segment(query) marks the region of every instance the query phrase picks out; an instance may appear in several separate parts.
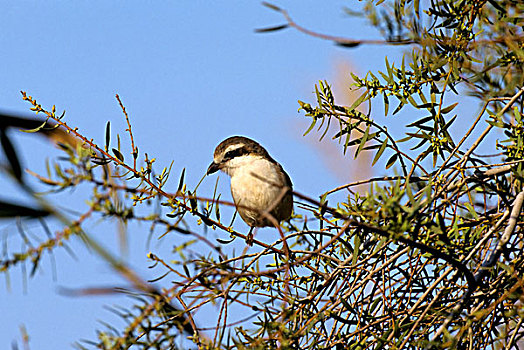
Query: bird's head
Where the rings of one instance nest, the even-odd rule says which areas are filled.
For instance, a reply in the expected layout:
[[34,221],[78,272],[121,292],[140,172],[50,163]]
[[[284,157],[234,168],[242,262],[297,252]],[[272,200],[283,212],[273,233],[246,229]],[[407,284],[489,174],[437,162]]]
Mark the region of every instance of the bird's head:
[[213,161],[208,168],[207,175],[214,173],[219,170],[221,170],[232,176],[237,168],[247,164],[257,158],[265,158],[271,161],[273,161],[268,153],[260,144],[253,140],[246,137],[238,136],[232,136],[222,141],[215,149],[214,154]]

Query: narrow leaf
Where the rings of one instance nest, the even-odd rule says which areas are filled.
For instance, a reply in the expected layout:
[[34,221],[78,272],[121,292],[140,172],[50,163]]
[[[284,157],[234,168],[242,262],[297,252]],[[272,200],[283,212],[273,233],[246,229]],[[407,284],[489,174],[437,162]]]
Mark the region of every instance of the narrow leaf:
[[407,125],[407,127],[409,127],[420,126],[420,125],[432,120],[434,120],[434,116],[430,115],[430,116],[425,117],[418,120],[414,122]]
[[188,268],[186,264],[184,264],[182,265],[185,273],[188,278],[191,278],[191,276]]
[[360,144],[355,153],[355,158],[356,158],[364,146],[368,139],[369,133],[369,128],[370,130],[369,124],[366,129],[364,134],[360,140]]
[[289,25],[287,24],[282,24],[284,25],[272,26],[274,27],[261,28],[255,29],[255,32],[258,33],[264,33],[277,31],[285,29],[289,27]]
[[385,139],[385,140],[380,147],[380,148],[374,158],[372,162],[372,166],[376,165],[375,164],[379,159],[383,153],[386,148],[388,143],[388,139]]
[[392,67],[391,67],[387,58],[387,56],[386,55],[385,60],[388,76],[387,82],[390,83],[393,81],[393,72]]
[[445,130],[447,130],[452,124],[456,119],[457,117],[457,115],[456,115],[450,119],[444,126],[442,129]]
[[418,109],[429,109],[433,108],[438,104],[431,102],[429,103],[425,103],[418,105],[414,106]]
[[354,235],[354,243],[353,241],[354,247],[353,256],[352,260],[352,264],[354,265],[356,264],[359,257],[359,250],[361,243],[361,238],[359,234],[355,234],[357,235]]
[[191,191],[188,191],[188,195],[190,203],[191,209],[194,211],[198,210],[197,209],[197,200],[193,194],[192,195]]
[[358,107],[360,104],[366,100],[368,93],[368,91],[366,91],[351,105],[348,111],[351,111]]
[[446,114],[453,110],[458,104],[458,102],[457,102],[453,104],[444,108],[441,110],[441,114]]
[[389,100],[386,94],[385,93],[383,94],[384,102],[385,116],[389,115],[388,114],[389,108]]
[[122,162],[124,162],[124,157],[119,150],[118,150],[114,148],[112,150],[114,154],[117,158],[119,160]]
[[317,119],[315,118],[313,118],[311,123],[309,127],[303,135],[304,136],[308,134],[314,127],[317,121]]
[[96,158],[95,157],[91,158],[91,160],[94,164],[101,165],[105,165],[111,162],[111,160],[106,158]]
[[410,203],[412,207],[416,207],[416,202],[414,197],[412,191],[409,180],[407,177],[405,186],[406,192],[406,193],[408,196]]
[[398,157],[398,154],[396,153],[390,157],[386,164],[386,169],[389,169],[396,161]]
[[334,43],[338,46],[346,48],[354,48],[361,45],[361,41],[337,41]]
[[40,254],[35,257],[33,261],[33,266],[30,273],[30,277],[33,277],[36,272],[37,268],[38,268],[41,255]]
[[185,168],[183,168],[179,181],[178,188],[177,187],[177,192],[180,192],[182,190],[184,183],[185,172]]
[[281,8],[280,8],[277,6],[267,2],[262,2],[262,5],[267,7],[275,11],[280,12],[282,11]]
[[400,102],[396,109],[394,110],[392,114],[394,115],[400,111],[405,104],[406,103]]
[[108,121],[106,125],[105,140],[105,151],[107,152],[109,150],[110,142],[110,121]]
[[219,242],[221,244],[228,244],[233,242],[234,241],[236,237],[234,237],[229,240],[227,240],[216,238],[217,242]]
[[10,166],[12,172],[15,178],[20,182],[22,182],[22,169],[15,149],[8,136],[4,128],[0,128],[0,142],[5,154]]
[[33,129],[20,129],[20,131],[28,133],[32,133],[40,131],[40,130],[46,126],[47,122],[48,121],[44,121],[42,124],[37,127]]
[[220,194],[219,194],[216,200],[215,209],[215,213],[216,219],[219,223],[220,221],[221,216],[220,214],[219,203],[218,203],[220,199]]
[[21,216],[35,218],[47,216],[51,213],[45,210],[32,208],[11,203],[2,201],[0,201],[0,217],[6,218],[19,217]]

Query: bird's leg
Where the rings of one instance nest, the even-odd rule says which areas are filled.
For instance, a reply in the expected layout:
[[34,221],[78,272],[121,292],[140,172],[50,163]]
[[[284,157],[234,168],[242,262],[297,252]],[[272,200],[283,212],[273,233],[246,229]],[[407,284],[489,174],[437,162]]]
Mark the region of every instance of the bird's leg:
[[249,231],[246,237],[246,243],[248,246],[252,246],[253,244],[253,231],[255,227],[253,226],[251,226]]

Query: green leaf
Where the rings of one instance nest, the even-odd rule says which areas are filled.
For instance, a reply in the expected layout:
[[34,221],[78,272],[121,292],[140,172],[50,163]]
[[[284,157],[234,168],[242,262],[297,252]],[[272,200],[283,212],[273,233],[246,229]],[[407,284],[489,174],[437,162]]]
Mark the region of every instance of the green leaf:
[[17,181],[21,183],[22,181],[22,168],[20,164],[15,148],[7,135],[5,128],[0,128],[0,143],[2,147],[10,166],[12,172]]
[[515,106],[513,109],[516,123],[518,124],[519,123],[522,121],[522,116],[519,111],[519,108]]
[[311,123],[309,127],[303,135],[304,136],[306,136],[314,127],[317,121],[317,118],[313,118]]
[[119,161],[124,162],[124,157],[119,150],[118,150],[114,148],[112,150],[114,154],[117,158]]
[[405,103],[401,101],[397,107],[393,112],[392,114],[394,115],[400,111],[403,107],[405,104]]
[[190,203],[191,209],[194,211],[198,210],[197,209],[197,200],[193,194],[188,189],[188,195]]
[[412,191],[409,180],[407,177],[405,185],[406,193],[407,194],[412,207],[416,207],[416,202],[414,197]]
[[94,164],[101,165],[105,165],[110,163],[111,161],[110,159],[104,158],[100,158],[94,157],[90,159]]
[[8,202],[0,201],[0,217],[4,218],[21,217],[21,216],[25,217],[36,218],[48,216],[50,213],[46,210],[41,209],[37,209],[16,204]]
[[363,43],[360,41],[356,41],[337,41],[334,43],[338,46],[346,48],[352,48],[360,46]]
[[441,114],[446,114],[453,110],[458,104],[458,102],[455,103],[446,107],[441,110]]
[[368,91],[366,91],[351,105],[348,111],[352,111],[356,108],[363,102],[366,100],[368,93]]
[[418,93],[419,97],[423,103],[427,103],[427,100],[422,90],[421,89]]
[[33,259],[33,266],[30,273],[30,277],[33,277],[36,272],[37,268],[39,265],[39,263],[41,255],[39,254]]
[[262,2],[262,5],[267,7],[275,11],[280,12],[282,11],[281,8],[280,8],[277,6],[267,2]]
[[464,205],[468,210],[471,215],[476,219],[478,219],[478,215],[474,208],[472,206],[469,202],[465,202]]
[[184,183],[185,172],[185,168],[183,168],[179,181],[178,188],[177,187],[177,192],[180,192],[182,190]]
[[407,100],[412,106],[417,107],[417,103],[414,98],[413,95],[411,95],[407,97]]
[[[320,109],[322,106],[322,100],[321,95],[318,89],[318,85],[316,83],[315,86],[315,92],[317,99],[317,103]],[[322,81],[319,82],[322,88]]]
[[183,264],[182,266],[184,270],[185,274],[188,278],[191,278],[191,276],[188,268],[186,264]]
[[452,124],[456,119],[457,117],[457,115],[456,115],[450,119],[444,126],[442,129],[445,130],[447,130]]
[[[332,139],[333,140],[337,139],[341,137],[346,134],[351,133],[351,125],[344,127],[333,136]],[[342,128],[342,125],[341,126]]]
[[396,143],[402,143],[410,140],[413,138],[410,136],[406,136],[408,137],[405,137],[401,139],[396,140]]
[[411,127],[418,126],[420,127],[421,124],[424,124],[429,121],[434,120],[434,116],[432,115],[425,117],[418,120],[414,122],[407,125],[407,127]]
[[348,127],[348,131],[346,135],[346,137],[344,143],[343,154],[345,155],[347,151],[348,146],[350,142],[352,128],[350,127]]
[[385,116],[389,115],[388,114],[389,108],[389,100],[386,94],[386,93],[383,94],[384,102]]
[[418,109],[430,109],[435,107],[436,105],[437,107],[437,103],[432,102],[430,103],[425,103],[418,105],[414,106]]
[[490,125],[494,127],[499,127],[499,128],[504,126],[503,122],[501,121],[497,121],[487,120],[486,122]]
[[396,161],[398,157],[398,154],[396,153],[392,155],[389,159],[386,164],[386,169],[389,169]]
[[372,166],[376,165],[375,164],[379,159],[383,153],[386,148],[388,143],[388,139],[385,139],[385,140],[380,147],[380,148],[376,154],[372,162]]
[[60,120],[64,118],[66,111],[64,110],[60,116],[57,118]]
[[387,58],[387,56],[385,56],[385,60],[388,76],[387,82],[390,83],[393,81],[393,70]]
[[319,140],[320,141],[322,141],[325,136],[327,133],[329,129],[331,121],[331,118],[328,118],[327,120],[327,124],[324,131]]
[[[28,133],[32,133],[37,132],[44,128],[46,126],[47,122],[48,121],[44,121],[42,124],[37,127],[33,129],[19,129],[20,131]],[[58,127],[58,124],[57,125]]]
[[419,133],[406,133],[407,135],[415,138],[419,138],[429,140],[431,140],[431,136],[427,134],[422,131]]
[[[346,299],[342,297],[341,299],[340,297],[340,301],[343,305],[346,310],[350,312],[354,312],[354,309]],[[378,298],[377,300],[379,300]]]
[[356,151],[354,157],[356,158],[364,146],[368,139],[370,126],[368,125],[362,138],[360,138],[360,142],[359,146]]
[[255,29],[255,32],[258,33],[264,33],[277,31],[285,29],[289,27],[289,25],[287,24],[282,24],[284,25],[272,26],[274,27],[261,28]]
[[222,244],[228,244],[233,242],[236,238],[237,237],[233,237],[229,240],[227,240],[216,238],[217,242],[218,242]]
[[215,209],[215,216],[217,221],[220,222],[220,218],[221,218],[219,206],[220,197],[221,195],[219,194],[216,200]]
[[423,138],[418,144],[411,148],[410,149],[410,150],[414,150],[417,149],[428,142],[428,139]]
[[108,152],[110,144],[110,121],[108,121],[106,125],[105,140],[105,151]]

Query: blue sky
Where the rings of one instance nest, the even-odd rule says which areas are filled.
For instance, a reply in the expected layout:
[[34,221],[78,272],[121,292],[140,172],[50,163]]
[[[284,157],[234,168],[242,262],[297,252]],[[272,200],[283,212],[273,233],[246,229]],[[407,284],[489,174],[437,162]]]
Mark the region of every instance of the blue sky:
[[[298,110],[297,100],[314,101],[314,83],[320,79],[335,80],[340,72],[335,69],[339,62],[348,62],[360,73],[383,67],[384,54],[392,61],[399,57],[399,49],[369,46],[348,50],[289,29],[273,33],[257,34],[254,29],[284,23],[280,15],[255,1],[212,2],[208,1],[57,1],[4,1],[0,6],[0,109],[28,113],[28,104],[21,99],[20,90],[26,91],[49,109],[54,103],[58,110],[66,110],[66,120],[90,138],[102,142],[106,122],[110,119],[113,131],[126,141],[125,122],[114,96],[118,92],[128,110],[139,149],[156,158],[160,169],[174,161],[171,187],[176,187],[178,175],[184,167],[189,187],[195,186],[210,162],[214,147],[223,139],[232,135],[248,136],[262,143],[290,174],[296,190],[314,197],[351,179],[350,170],[346,179],[336,175],[322,160],[322,153],[315,145],[318,135],[301,137],[309,124]],[[9,290],[6,283],[0,289],[0,308],[4,320],[0,332],[0,348],[8,348],[13,341],[20,341],[20,325],[26,326],[33,349],[62,349],[83,338],[94,338],[99,321],[113,317],[103,306],[126,302],[124,297],[66,297],[56,291],[61,287],[79,288],[89,286],[122,284],[105,263],[95,257],[77,241],[71,244],[77,251],[76,261],[60,249],[56,251],[57,279],[53,279],[52,266],[48,258],[24,287],[23,272],[17,268],[9,274]],[[308,28],[330,34],[360,38],[379,37],[373,29],[343,14],[343,6],[361,6],[358,1],[337,1],[329,2],[308,0],[299,2],[281,1],[277,5],[288,10],[296,21]],[[44,169],[46,158],[52,159],[60,153],[34,135],[12,133],[26,167],[38,171]],[[129,252],[122,257],[148,278],[155,275],[145,267],[147,253],[159,248],[161,241],[146,248],[147,228],[132,226],[130,230]],[[97,237],[118,256],[117,224],[100,222],[92,229]],[[14,222],[0,220],[0,235],[14,244],[10,249],[20,249]],[[61,194],[62,204],[82,209],[85,191]],[[6,182],[0,199],[20,199],[14,185]],[[216,177],[206,180],[199,190],[201,194],[211,196]],[[230,198],[227,179],[222,174],[219,188],[225,198]],[[26,223],[27,227],[38,232],[38,224]],[[240,230],[246,226],[237,220]]]

